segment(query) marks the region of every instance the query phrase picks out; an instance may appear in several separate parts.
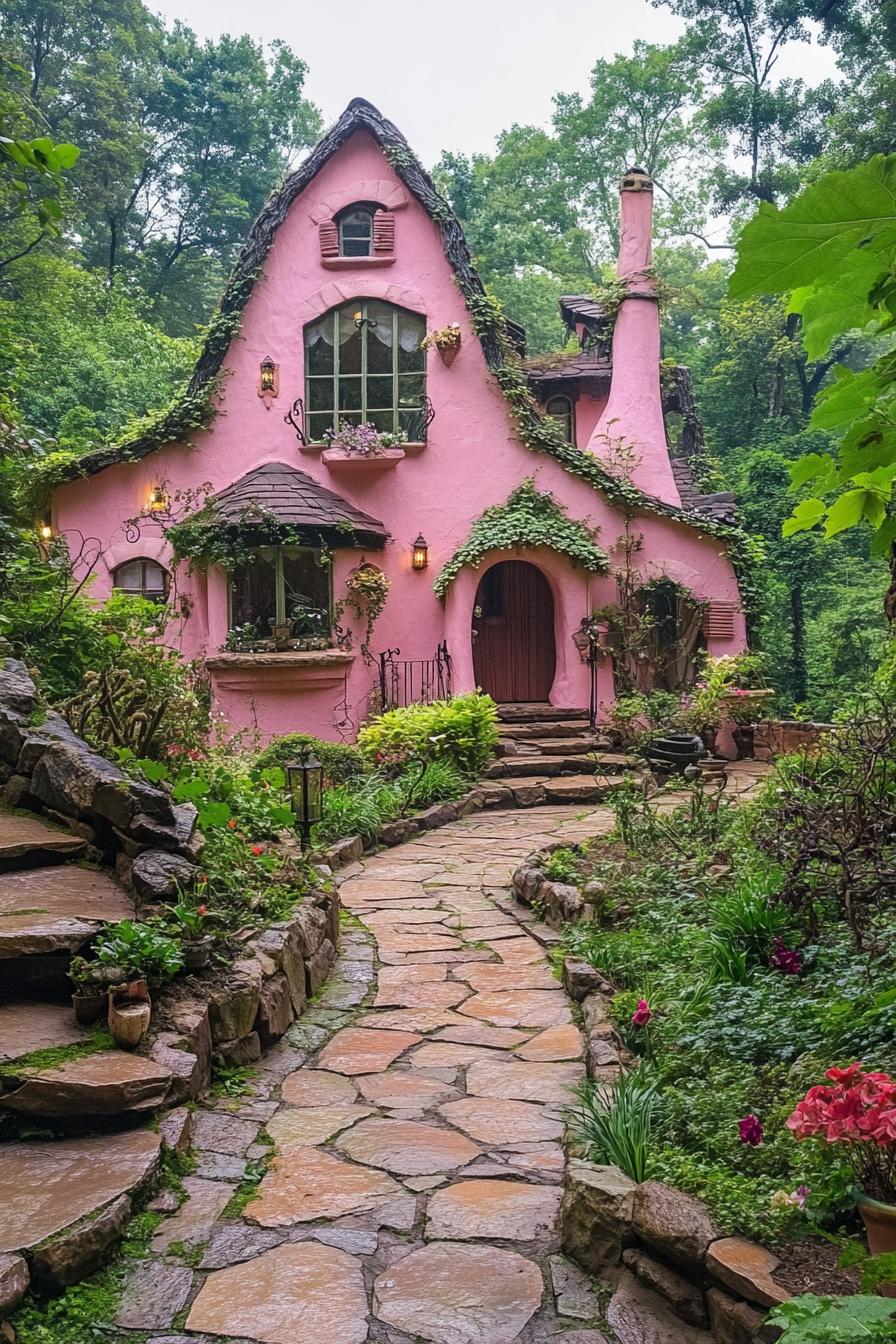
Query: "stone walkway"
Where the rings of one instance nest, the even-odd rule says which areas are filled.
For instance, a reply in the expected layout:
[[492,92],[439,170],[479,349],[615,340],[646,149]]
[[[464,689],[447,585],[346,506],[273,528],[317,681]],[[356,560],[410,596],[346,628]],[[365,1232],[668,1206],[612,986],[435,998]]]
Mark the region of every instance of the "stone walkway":
[[[158,1227],[150,1258],[133,1264],[117,1318],[122,1342],[135,1330],[151,1344],[254,1341],[264,1344],[420,1344],[538,1344],[558,1337],[562,1344],[603,1344],[609,1332],[593,1285],[559,1250],[557,1222],[564,1167],[562,1114],[584,1072],[581,1037],[546,954],[559,937],[509,899],[509,873],[526,854],[552,841],[574,842],[612,828],[609,809],[544,808],[472,816],[343,870],[342,897],[350,918],[335,975],[312,1009],[260,1063],[247,1096],[213,1102],[197,1114],[193,1139],[200,1165],[185,1182],[189,1199]],[[628,1310],[636,1325],[619,1336],[627,1342],[652,1337],[682,1344],[707,1337],[678,1323],[645,1333],[637,1300]],[[232,1200],[240,1181],[261,1175],[245,1208]]]

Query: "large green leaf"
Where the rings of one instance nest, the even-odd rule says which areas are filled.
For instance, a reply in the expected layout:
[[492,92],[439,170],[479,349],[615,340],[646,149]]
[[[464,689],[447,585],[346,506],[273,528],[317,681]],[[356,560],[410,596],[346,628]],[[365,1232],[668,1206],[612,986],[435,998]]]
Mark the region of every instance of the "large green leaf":
[[782,210],[763,202],[754,218],[746,225],[739,240],[737,266],[729,284],[731,297],[740,298],[759,293],[781,293],[835,279],[844,262],[859,253],[864,257],[879,257],[896,247],[896,155],[878,155],[854,169],[829,173],[803,191]]
[[800,313],[803,319],[802,336],[807,355],[812,361],[821,358],[826,352],[834,339],[846,332],[866,327],[876,316],[875,310],[869,299],[870,292],[877,284],[883,274],[879,262],[860,254],[853,265],[845,265],[838,276],[827,283],[823,282],[795,291],[791,299],[791,310]]

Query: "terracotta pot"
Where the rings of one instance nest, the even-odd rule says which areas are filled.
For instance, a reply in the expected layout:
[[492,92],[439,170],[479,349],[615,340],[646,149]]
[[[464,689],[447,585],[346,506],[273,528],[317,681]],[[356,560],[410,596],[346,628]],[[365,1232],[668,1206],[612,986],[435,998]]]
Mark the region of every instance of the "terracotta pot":
[[[866,1228],[870,1253],[874,1256],[896,1251],[896,1205],[888,1204],[871,1198],[860,1192],[856,1196],[857,1206]],[[878,1292],[884,1296],[896,1298],[896,1283],[886,1283],[879,1286]]]
[[101,1019],[107,1007],[108,991],[97,990],[88,992],[77,992],[71,995],[75,1019],[80,1025],[92,1025]]
[[113,1039],[120,1048],[128,1050],[136,1049],[149,1027],[151,1015],[151,1003],[146,982],[142,980],[118,986],[109,992],[108,1027]]
[[437,347],[439,355],[444,365],[450,368],[459,353],[460,345],[452,345],[443,348]]

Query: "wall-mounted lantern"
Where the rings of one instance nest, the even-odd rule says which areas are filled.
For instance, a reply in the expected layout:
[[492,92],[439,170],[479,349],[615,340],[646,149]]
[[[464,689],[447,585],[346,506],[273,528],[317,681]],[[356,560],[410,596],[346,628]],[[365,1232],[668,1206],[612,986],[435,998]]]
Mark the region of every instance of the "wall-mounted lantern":
[[300,754],[298,762],[288,763],[285,767],[291,808],[295,819],[296,828],[301,836],[303,850],[307,848],[312,828],[322,818],[323,786],[323,770],[321,764],[307,747]]
[[415,571],[421,571],[426,569],[428,565],[428,545],[423,535],[420,533],[413,544],[412,567]]
[[259,368],[259,376],[258,395],[263,401],[266,409],[270,409],[271,400],[279,394],[279,366],[268,356],[261,361]]
[[40,537],[41,541],[53,541],[53,530],[49,523],[38,523],[37,528],[37,535]]
[[169,497],[164,485],[158,484],[152,488],[147,506],[149,514],[156,517],[160,516],[167,515],[169,511]]

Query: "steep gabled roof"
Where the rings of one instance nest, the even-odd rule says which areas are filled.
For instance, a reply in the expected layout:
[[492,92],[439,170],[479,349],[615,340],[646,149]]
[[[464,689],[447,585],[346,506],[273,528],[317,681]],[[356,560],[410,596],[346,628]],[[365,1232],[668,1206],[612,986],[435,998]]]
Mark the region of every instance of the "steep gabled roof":
[[697,529],[734,537],[731,528],[648,495],[630,482],[614,477],[595,456],[566,443],[555,423],[540,413],[517,357],[520,329],[511,328],[477,274],[459,222],[397,128],[366,100],[356,98],[328,131],[303,163],[268,200],[250,230],[212,321],[188,386],[172,406],[129,440],[96,450],[78,460],[56,463],[46,474],[52,484],[99,472],[117,463],[139,460],[165,443],[189,441],[190,433],[207,425],[214,413],[213,395],[219,373],[265,259],[292,204],[338,150],[357,132],[367,132],[377,141],[395,172],[433,221],[440,233],[443,250],[463,295],[487,365],[510,406],[521,442],[531,450],[552,456],[567,471],[590,484],[626,513],[646,512],[682,521]]

